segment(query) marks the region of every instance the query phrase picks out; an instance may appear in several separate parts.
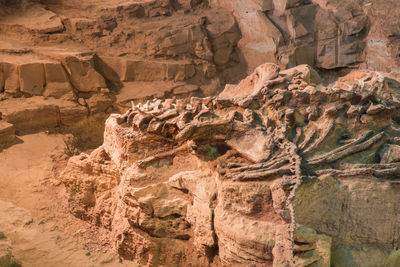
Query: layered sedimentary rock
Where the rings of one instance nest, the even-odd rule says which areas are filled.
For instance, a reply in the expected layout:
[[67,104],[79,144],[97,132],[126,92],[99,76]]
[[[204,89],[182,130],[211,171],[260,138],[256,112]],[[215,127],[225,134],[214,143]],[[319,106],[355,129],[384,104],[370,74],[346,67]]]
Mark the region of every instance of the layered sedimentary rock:
[[366,59],[363,54],[369,29],[369,20],[366,10],[356,1],[350,1],[345,4],[340,1],[305,1],[301,0],[293,1],[272,0],[260,1],[236,1],[214,0],[212,4],[231,8],[236,15],[243,37],[238,45],[248,63],[254,67],[264,62],[274,62],[291,67],[305,63],[325,69],[331,69],[356,65],[362,62]]
[[[187,97],[193,96],[202,97],[218,94],[227,83],[236,83],[260,64],[273,61],[283,69],[305,63],[323,70],[343,68],[361,68],[389,72],[398,76],[398,17],[395,0],[367,2],[353,1],[291,1],[273,0],[229,1],[225,0],[195,1],[190,0],[174,1],[119,1],[115,0],[99,1],[58,1],[48,0],[36,1],[1,1],[0,36],[0,99],[7,102],[10,98],[40,96],[71,101],[86,108],[88,114],[108,112],[114,107],[126,110],[132,100],[136,102],[154,98]],[[384,19],[386,13],[390,14],[391,20]]]
[[[115,94],[122,93],[121,105],[130,100],[150,98],[156,95],[175,95],[179,96],[216,94],[226,77],[223,73],[217,73],[238,64],[238,56],[235,47],[240,38],[240,32],[234,16],[223,9],[210,9],[206,1],[109,1],[87,3],[80,1],[40,1],[41,4],[28,1],[18,1],[3,8],[6,14],[0,21],[0,31],[5,38],[0,39],[0,91],[13,95],[42,95],[59,98],[76,96],[85,98],[102,88],[108,88]],[[58,22],[59,28],[51,24]]]
[[0,3],[2,15],[0,22],[0,107],[1,118],[6,122],[14,124],[18,134],[53,128],[57,125],[69,125],[95,113],[107,114],[116,109],[125,109],[130,106],[130,101],[141,101],[155,97],[162,98],[174,96],[179,97],[216,95],[230,76],[237,80],[237,75],[227,75],[223,72],[239,64],[236,47],[241,35],[234,16],[224,9],[210,9],[206,1],[77,1],[5,1]]
[[301,64],[308,64],[324,69],[333,69],[341,67],[360,68],[396,73],[399,65],[397,58],[399,38],[398,1],[374,1],[306,0],[289,0],[256,0],[248,1],[210,0],[211,6],[219,6],[231,10],[235,16],[242,34],[242,38],[238,45],[244,61],[252,69],[265,62],[274,62],[286,67],[291,67]]
[[374,71],[355,71],[327,86],[322,85],[318,73],[305,64],[285,71],[273,64],[263,64],[237,85],[228,85],[218,97],[154,100],[134,106],[123,115],[112,114],[107,121],[104,144],[89,155],[84,154],[71,158],[61,178],[67,189],[70,208],[74,215],[109,230],[114,239],[116,249],[122,257],[153,266],[167,265],[220,266],[344,266],[350,262],[355,266],[370,266],[387,261],[396,262],[398,222],[397,178],[399,174],[400,149],[398,120],[400,83]]
[[[117,107],[128,111],[122,115],[113,114],[107,121],[104,144],[92,153],[71,158],[61,178],[67,190],[69,208],[75,216],[109,230],[116,249],[123,258],[154,266],[347,266],[398,265],[398,198],[397,189],[400,155],[399,83],[388,76],[397,75],[399,47],[397,0],[382,1],[256,0],[102,1],[0,1],[0,149],[15,142],[15,135],[70,126],[94,114],[111,112]],[[354,71],[330,84],[304,63],[326,70],[342,68],[365,68],[369,70]],[[255,69],[254,73],[236,85],[224,84],[238,82],[246,71]],[[393,72],[387,76],[371,70]]]

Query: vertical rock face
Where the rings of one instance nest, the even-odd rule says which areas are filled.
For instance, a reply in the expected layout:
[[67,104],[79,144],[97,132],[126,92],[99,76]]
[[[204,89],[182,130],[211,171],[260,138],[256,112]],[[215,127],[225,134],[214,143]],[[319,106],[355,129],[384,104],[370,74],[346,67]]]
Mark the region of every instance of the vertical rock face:
[[[399,127],[399,83],[374,71],[353,71],[328,86],[310,66],[325,70],[360,67],[397,73],[399,51],[398,4],[396,0],[357,1],[323,0],[204,0],[88,1],[0,1],[0,76],[0,149],[15,141],[15,135],[72,125],[91,114],[108,113],[116,106],[128,111],[122,115],[113,114],[107,119],[103,145],[91,153],[71,158],[61,178],[66,187],[70,210],[77,217],[108,230],[114,241],[115,249],[124,258],[152,266],[354,266],[396,265],[399,258],[398,182],[400,154]],[[254,72],[239,82],[246,69]]]
[[[107,0],[103,1],[1,1],[0,33],[3,38],[0,43],[0,99],[12,102],[12,98],[39,96],[45,101],[54,98],[78,103],[90,114],[111,110],[114,106],[126,111],[131,101],[141,102],[154,98],[216,96],[227,83],[237,83],[246,75],[246,71],[251,72],[259,65],[269,62],[279,65],[282,69],[305,64],[324,70],[359,67],[398,74],[399,21],[396,6],[396,0],[363,3],[359,1],[319,0],[232,0],[132,1]],[[384,19],[387,13],[391,20]]]
[[251,71],[264,62],[273,62],[285,67],[292,67],[301,64],[307,64],[324,69],[333,69],[345,67],[359,67],[399,74],[397,70],[399,63],[396,59],[398,52],[399,34],[398,7],[398,2],[376,1],[364,2],[356,1],[296,0],[292,1],[282,0],[257,0],[247,1],[211,0],[211,6],[219,6],[231,10],[235,16],[242,34],[242,38],[238,45],[243,57],[242,61],[246,63]]
[[326,87],[320,84],[321,79],[313,69],[306,65],[282,71],[275,64],[265,64],[236,86],[228,86],[218,97],[196,98],[185,100],[155,100],[135,105],[123,115],[112,114],[107,121],[104,144],[89,155],[85,154],[71,158],[61,178],[66,186],[70,208],[74,215],[109,230],[115,241],[115,247],[122,257],[153,266],[168,265],[221,266],[342,266],[351,262],[355,266],[376,266],[379,262],[396,262],[397,234],[400,227],[397,216],[398,212],[397,179],[399,172],[398,116],[400,83],[371,71],[354,71]]

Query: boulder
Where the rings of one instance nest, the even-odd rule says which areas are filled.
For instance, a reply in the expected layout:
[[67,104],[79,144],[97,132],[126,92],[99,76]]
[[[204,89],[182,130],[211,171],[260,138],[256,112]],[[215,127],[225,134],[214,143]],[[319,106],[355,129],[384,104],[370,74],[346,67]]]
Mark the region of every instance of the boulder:
[[67,56],[62,59],[64,65],[69,75],[71,83],[76,90],[80,92],[98,92],[100,88],[104,88],[107,87],[103,76],[96,71],[95,66],[95,59],[93,55],[87,56],[78,56],[80,57],[72,56]]

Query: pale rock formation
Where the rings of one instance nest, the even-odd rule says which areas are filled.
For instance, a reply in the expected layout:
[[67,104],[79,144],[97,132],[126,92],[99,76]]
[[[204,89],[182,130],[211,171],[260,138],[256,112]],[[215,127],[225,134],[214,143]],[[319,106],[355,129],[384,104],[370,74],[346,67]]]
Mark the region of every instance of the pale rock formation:
[[[333,69],[343,67],[355,67],[360,66],[374,70],[397,73],[399,63],[395,59],[398,52],[398,12],[396,8],[389,8],[397,6],[398,2],[376,1],[372,2],[348,1],[344,2],[339,0],[328,1],[324,0],[257,0],[247,1],[211,0],[210,3],[212,7],[218,6],[232,11],[237,20],[242,36],[238,46],[243,57],[242,62],[248,65],[251,71],[261,64],[267,62],[273,62],[285,67],[292,67],[301,64],[307,64],[324,69]],[[388,16],[393,19],[384,19]]]
[[76,216],[108,229],[114,238],[117,251],[125,258],[134,259],[152,266],[180,264],[198,266],[339,266],[352,262],[357,266],[373,266],[379,262],[395,262],[396,236],[398,229],[396,185],[399,172],[398,115],[399,83],[377,72],[367,71],[354,71],[326,87],[319,83],[321,79],[313,69],[306,65],[282,71],[275,64],[266,64],[257,68],[254,73],[237,85],[228,85],[219,97],[155,100],[133,105],[124,115],[112,114],[106,123],[104,144],[90,155],[84,154],[71,158],[61,178],[66,186],[71,210]]
[[[42,99],[42,113],[33,112],[30,119],[26,114],[18,119],[5,112],[4,119],[10,123],[19,125],[23,117],[29,121],[45,113],[51,114],[41,123],[33,123],[27,122],[16,131],[21,132],[21,127],[37,127],[23,131],[32,132],[42,128],[52,128],[60,121],[60,117],[71,117],[74,112],[82,113],[70,102],[66,108],[57,109],[65,100],[76,103],[85,108],[87,114],[108,113],[115,108],[128,109],[131,101],[141,101],[153,98],[200,96],[214,95],[219,92],[226,79],[238,80],[234,70],[228,73],[223,72],[239,65],[239,61],[236,46],[241,36],[235,17],[224,9],[211,9],[206,1],[199,0],[165,1],[86,1],[27,1],[0,2],[2,13],[0,20],[0,92],[2,111],[19,102],[13,98],[26,98],[37,97],[33,106],[27,109],[36,110],[37,99]],[[71,124],[75,118],[67,119],[62,124]]]
[[79,105],[74,102],[63,100],[53,99],[45,100],[41,97],[37,96],[25,100],[23,99],[17,98],[1,102],[0,111],[2,114],[3,120],[9,124],[12,124],[18,134],[23,134],[35,132],[40,130],[53,129],[62,125],[70,125],[79,121],[88,116],[88,113],[86,108]]
[[[311,65],[323,70],[360,67],[396,73],[398,65],[398,18],[395,0],[373,2],[308,0],[197,1],[189,0],[167,1],[60,1],[45,0],[41,5],[27,1],[0,1],[0,146],[6,146],[15,141],[15,135],[70,126],[93,114],[110,112],[115,105],[128,111],[122,115],[112,114],[106,122],[103,145],[91,153],[72,157],[60,179],[65,184],[70,210],[75,216],[109,230],[116,250],[124,258],[150,266],[345,266],[375,266],[382,263],[394,267],[398,261],[399,231],[397,185],[400,158],[399,123],[399,83],[379,72],[356,70],[330,84],[321,78]],[[246,69],[254,72],[234,86]]]

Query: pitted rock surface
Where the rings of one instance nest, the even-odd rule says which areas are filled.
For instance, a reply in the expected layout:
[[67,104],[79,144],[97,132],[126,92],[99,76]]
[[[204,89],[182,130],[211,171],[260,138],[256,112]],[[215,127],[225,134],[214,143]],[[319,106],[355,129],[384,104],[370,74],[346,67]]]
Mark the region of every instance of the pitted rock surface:
[[[84,154],[71,158],[62,178],[68,190],[70,207],[76,216],[107,228],[115,238],[116,248],[123,257],[137,260],[153,266],[164,264],[183,264],[221,266],[329,266],[340,263],[346,257],[353,257],[358,266],[366,266],[357,253],[356,246],[367,246],[378,259],[384,261],[398,241],[394,234],[400,227],[397,222],[397,178],[400,172],[398,111],[400,107],[400,83],[374,71],[355,71],[326,86],[322,85],[318,73],[307,65],[281,71],[275,64],[263,64],[237,85],[228,85],[218,97],[154,100],[134,105],[123,115],[112,114],[107,121],[104,144],[90,155]],[[379,217],[359,207],[365,202],[382,212]],[[372,188],[374,197],[367,193],[362,188]]]

